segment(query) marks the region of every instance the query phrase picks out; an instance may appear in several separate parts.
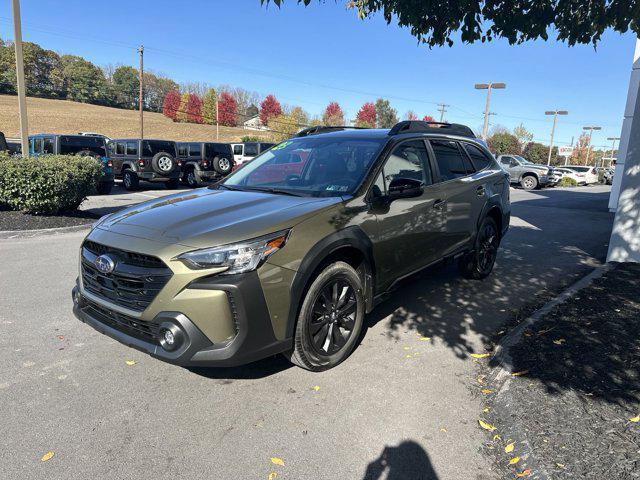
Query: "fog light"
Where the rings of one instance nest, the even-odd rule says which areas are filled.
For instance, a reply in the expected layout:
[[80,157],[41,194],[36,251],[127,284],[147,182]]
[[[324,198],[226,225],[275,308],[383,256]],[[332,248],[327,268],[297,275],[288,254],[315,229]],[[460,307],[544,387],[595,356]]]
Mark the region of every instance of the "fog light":
[[175,338],[173,334],[170,330],[165,330],[164,333],[164,340],[168,346],[173,346],[175,342]]
[[165,350],[170,352],[177,350],[182,347],[186,340],[185,335],[181,329],[176,325],[169,322],[164,322],[160,327],[158,341],[161,347]]

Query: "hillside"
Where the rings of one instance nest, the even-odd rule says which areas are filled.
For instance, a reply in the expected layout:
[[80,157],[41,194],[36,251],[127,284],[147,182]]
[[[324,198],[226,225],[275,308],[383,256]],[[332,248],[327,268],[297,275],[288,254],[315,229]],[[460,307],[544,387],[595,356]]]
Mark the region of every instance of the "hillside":
[[[82,131],[98,132],[113,138],[139,137],[139,113],[136,111],[105,107],[62,100],[56,100],[28,97],[27,102],[30,134],[41,133],[76,133]],[[145,138],[162,138],[179,141],[216,141],[216,126],[179,123],[175,123],[161,114],[145,112]],[[18,101],[16,96],[0,95],[0,129],[9,138],[19,137]],[[237,127],[226,127],[220,126],[220,141],[228,142],[239,141],[242,136],[260,136],[268,139],[268,133],[242,129]]]

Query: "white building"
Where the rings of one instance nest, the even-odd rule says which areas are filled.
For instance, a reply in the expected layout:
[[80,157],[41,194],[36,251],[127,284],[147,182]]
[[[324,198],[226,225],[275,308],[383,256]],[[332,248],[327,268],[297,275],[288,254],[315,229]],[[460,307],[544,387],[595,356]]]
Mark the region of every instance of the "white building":
[[247,120],[243,123],[243,127],[244,129],[253,130],[264,130],[268,129],[261,123],[259,115],[255,115]]

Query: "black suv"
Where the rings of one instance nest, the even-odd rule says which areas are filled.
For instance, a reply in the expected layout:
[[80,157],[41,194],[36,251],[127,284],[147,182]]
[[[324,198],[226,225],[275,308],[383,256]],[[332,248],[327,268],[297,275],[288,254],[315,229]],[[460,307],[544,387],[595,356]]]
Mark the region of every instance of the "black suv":
[[122,178],[125,189],[132,190],[138,188],[140,179],[151,182],[163,182],[167,188],[172,189],[178,186],[180,175],[180,163],[177,159],[176,142],[164,140],[114,139],[108,143],[108,153],[112,161],[116,178]]
[[234,165],[232,149],[230,144],[210,142],[177,142],[178,159],[182,164],[182,178],[185,183],[193,188],[197,187],[201,183],[216,181],[229,174],[232,170]]
[[45,134],[36,134],[29,137],[29,153],[31,156],[50,155],[75,155],[90,156],[95,158],[103,164],[103,175],[96,187],[98,194],[106,194],[110,193],[114,184],[114,178],[112,161],[108,157],[106,151],[106,144],[103,137],[95,136],[71,135]]

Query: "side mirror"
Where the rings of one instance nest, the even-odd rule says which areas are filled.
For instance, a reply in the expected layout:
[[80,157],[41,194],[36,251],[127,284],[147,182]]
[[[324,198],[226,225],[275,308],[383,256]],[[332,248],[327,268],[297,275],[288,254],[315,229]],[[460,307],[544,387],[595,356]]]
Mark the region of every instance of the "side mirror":
[[403,198],[414,198],[422,195],[424,191],[424,185],[422,181],[408,178],[396,178],[390,182],[388,189],[389,191],[388,195],[390,200],[393,200]]

